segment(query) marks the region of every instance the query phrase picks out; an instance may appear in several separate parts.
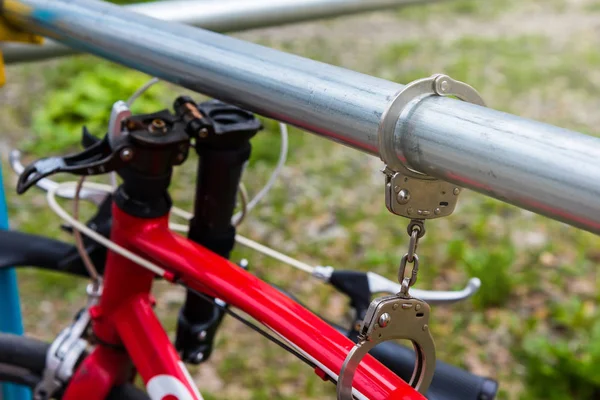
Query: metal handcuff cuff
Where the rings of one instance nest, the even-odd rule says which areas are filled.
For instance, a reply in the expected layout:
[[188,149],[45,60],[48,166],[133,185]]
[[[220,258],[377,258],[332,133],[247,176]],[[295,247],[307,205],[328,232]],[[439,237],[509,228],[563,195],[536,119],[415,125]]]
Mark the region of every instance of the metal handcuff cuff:
[[[398,278],[401,285],[401,292],[395,295],[377,298],[371,302],[360,329],[357,343],[348,354],[341,369],[337,385],[337,400],[351,400],[353,396],[352,382],[360,361],[372,348],[385,341],[397,339],[411,340],[415,349],[416,361],[409,385],[424,395],[432,381],[435,368],[435,345],[429,329],[430,306],[426,302],[410,296],[409,289],[417,280],[419,261],[416,251],[418,239],[425,234],[424,221],[450,215],[454,210],[461,188],[410,168],[399,160],[395,150],[396,127],[421,100],[432,95],[443,96],[455,96],[461,100],[483,106],[484,102],[475,89],[468,85],[441,74],[437,74],[430,77],[414,81],[405,86],[396,96],[382,117],[378,132],[380,156],[386,165],[382,172],[385,174],[385,196],[387,209],[394,214],[412,219],[407,230],[411,238],[408,252],[401,259]],[[414,263],[411,275],[405,277],[406,263]]]

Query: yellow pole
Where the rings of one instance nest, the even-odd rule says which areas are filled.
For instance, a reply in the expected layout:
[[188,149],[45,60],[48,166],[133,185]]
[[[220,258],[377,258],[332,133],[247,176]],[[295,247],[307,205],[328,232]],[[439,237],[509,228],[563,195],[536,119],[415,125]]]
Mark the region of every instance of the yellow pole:
[[[40,44],[43,42],[43,38],[37,35],[22,31],[12,26],[6,21],[4,17],[0,17],[0,42],[4,41],[29,43],[36,44]],[[0,87],[4,85],[6,81],[4,62],[1,51],[0,52]]]

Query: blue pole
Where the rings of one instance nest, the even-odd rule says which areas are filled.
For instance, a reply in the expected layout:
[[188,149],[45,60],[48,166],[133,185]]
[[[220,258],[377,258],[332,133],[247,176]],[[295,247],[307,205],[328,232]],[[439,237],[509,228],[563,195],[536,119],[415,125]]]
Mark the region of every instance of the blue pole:
[[[18,290],[16,275],[14,269],[0,270],[0,331],[19,334],[23,334],[23,328]],[[31,399],[30,390],[26,387],[10,384],[6,384],[2,386],[2,400],[27,400]],[[8,229],[8,215],[5,195],[3,187],[2,176],[2,169],[0,164],[0,229]]]

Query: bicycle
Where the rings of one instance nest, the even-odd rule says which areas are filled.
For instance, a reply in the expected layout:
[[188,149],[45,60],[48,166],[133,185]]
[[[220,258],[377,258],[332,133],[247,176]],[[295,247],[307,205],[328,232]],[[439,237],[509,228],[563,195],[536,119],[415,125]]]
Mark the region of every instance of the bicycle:
[[[0,381],[24,384],[33,389],[35,399],[61,398],[146,399],[148,395],[131,384],[139,373],[151,399],[202,399],[183,363],[202,363],[210,358],[215,334],[225,314],[232,316],[305,362],[324,380],[336,383],[348,364],[348,354],[365,335],[368,319],[376,316],[376,329],[383,331],[390,322],[390,315],[375,314],[370,300],[374,293],[387,293],[399,305],[396,293],[407,293],[412,278],[397,283],[376,274],[334,270],[330,267],[311,267],[235,234],[235,225],[243,219],[245,212],[235,214],[237,195],[241,196],[242,210],[252,209],[261,195],[249,202],[240,185],[243,168],[250,156],[250,140],[262,128],[258,119],[250,112],[214,100],[199,104],[187,96],[175,99],[173,111],[164,110],[150,114],[132,115],[128,106],[156,80],[151,82],[126,102],[114,103],[106,136],[99,140],[83,129],[82,143],[86,150],[73,156],[44,158],[21,170],[17,153],[12,154],[12,165],[20,174],[17,192],[23,193],[35,184],[47,190],[49,205],[68,224],[75,238],[75,247],[52,239],[10,231],[0,232],[0,268],[28,265],[90,278],[87,305],[51,345],[23,337],[0,333]],[[313,274],[349,296],[356,318],[349,330],[328,323],[306,309],[289,294],[249,274],[243,263],[239,265],[227,260],[236,240]],[[415,345],[417,363],[413,370],[415,355],[411,350],[387,341],[363,358],[348,388],[352,397],[378,399],[389,398],[420,399],[426,393],[433,374],[431,352],[426,360],[421,353],[431,351]],[[438,361],[436,374],[427,396],[431,399],[493,399],[497,390],[496,381],[476,376]],[[175,347],[152,311],[151,285],[156,278],[187,287],[187,297],[179,315]],[[173,168],[185,162],[191,147],[200,155],[193,215],[173,207],[168,191]],[[429,309],[425,302],[449,303],[467,298],[478,289],[478,280],[473,280],[465,290],[457,292],[410,291],[423,300],[399,299],[404,305],[389,312],[415,311],[418,319]],[[123,181],[114,192],[112,186],[84,183],[85,176],[106,174],[116,171]],[[85,224],[78,220],[78,201],[88,199],[100,207],[96,215]],[[410,260],[418,270],[417,242],[425,228],[417,223],[409,232],[411,240]],[[77,183],[56,184],[47,178],[59,171],[83,176]],[[56,196],[74,198],[73,216],[60,207]],[[240,309],[269,329],[260,329],[232,308]],[[190,221],[188,226],[169,222],[169,212]],[[277,175],[277,169],[262,193],[266,193]],[[187,232],[188,238],[173,233],[171,229]],[[285,161],[285,144],[278,165]]]

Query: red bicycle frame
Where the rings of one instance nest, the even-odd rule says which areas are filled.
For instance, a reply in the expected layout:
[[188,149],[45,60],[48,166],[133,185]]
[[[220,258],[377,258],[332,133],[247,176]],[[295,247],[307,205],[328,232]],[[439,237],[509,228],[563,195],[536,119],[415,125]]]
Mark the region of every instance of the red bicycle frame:
[[[354,346],[351,341],[318,317],[285,295],[226,259],[171,231],[168,226],[168,216],[151,219],[134,218],[113,205],[113,220],[111,238],[114,242],[164,267],[168,273],[165,278],[178,281],[191,288],[224,301],[242,310],[278,334],[290,345],[317,365],[315,372],[323,378],[330,377],[336,380],[348,352]],[[90,310],[94,333],[100,343],[78,368],[65,392],[64,400],[103,400],[111,387],[132,379],[132,364],[143,379],[152,400],[197,400],[202,399],[185,367],[152,309],[153,301],[150,292],[155,275],[150,271],[115,253],[109,251],[105,268],[103,293],[99,303]],[[362,398],[381,399],[421,400],[425,398],[375,359],[369,356],[363,359],[354,379],[355,394]]]

